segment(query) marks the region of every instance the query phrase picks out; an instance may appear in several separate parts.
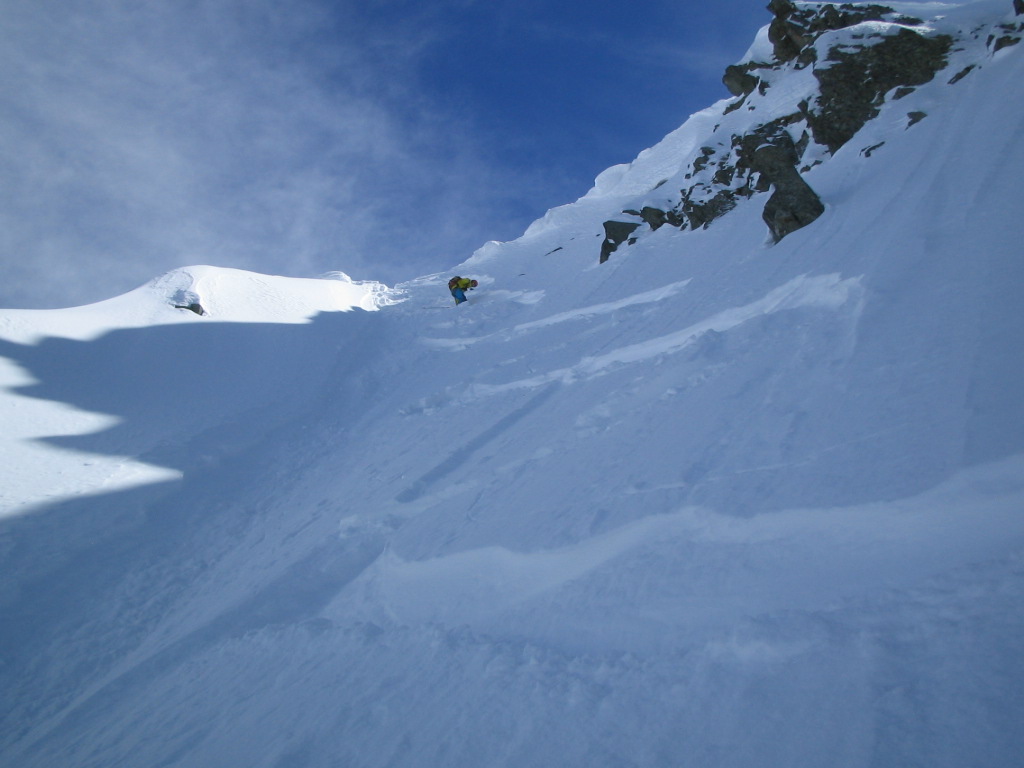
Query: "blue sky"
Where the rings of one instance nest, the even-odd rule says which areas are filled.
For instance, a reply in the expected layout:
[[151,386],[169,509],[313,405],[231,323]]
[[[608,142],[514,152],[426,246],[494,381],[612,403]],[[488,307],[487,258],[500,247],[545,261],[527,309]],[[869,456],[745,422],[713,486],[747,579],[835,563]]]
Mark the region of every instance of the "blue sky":
[[440,2],[307,0],[0,0],[0,173],[0,307],[56,307],[91,302],[122,293],[168,270],[190,264],[212,264],[294,276],[315,276],[333,270],[392,283],[456,265],[486,241],[513,239],[548,209],[585,195],[598,172],[629,160],[701,109],[728,95],[720,79],[725,66],[743,56],[757,29],[771,21],[763,0],[625,3],[527,0],[449,0]]

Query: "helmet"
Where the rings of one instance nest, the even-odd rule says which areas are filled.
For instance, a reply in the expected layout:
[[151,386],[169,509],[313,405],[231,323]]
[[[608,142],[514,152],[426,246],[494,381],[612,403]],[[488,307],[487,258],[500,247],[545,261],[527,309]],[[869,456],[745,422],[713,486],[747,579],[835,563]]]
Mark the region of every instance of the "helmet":
[[478,284],[477,280],[474,279],[470,281],[470,286],[474,288],[478,286]]

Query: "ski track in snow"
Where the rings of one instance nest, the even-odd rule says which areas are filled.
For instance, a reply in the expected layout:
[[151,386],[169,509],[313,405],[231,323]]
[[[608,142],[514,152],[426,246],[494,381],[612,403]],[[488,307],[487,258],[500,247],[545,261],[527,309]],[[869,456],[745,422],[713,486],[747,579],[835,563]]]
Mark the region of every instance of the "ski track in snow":
[[[860,278],[843,279],[837,274],[814,277],[803,275],[772,291],[762,298],[746,305],[725,310],[707,319],[678,331],[645,341],[625,346],[599,356],[586,357],[574,365],[529,378],[500,384],[472,384],[469,391],[471,397],[488,397],[519,389],[533,389],[555,382],[569,384],[575,381],[601,375],[618,366],[636,364],[681,351],[709,331],[726,332],[758,317],[803,307],[837,310],[861,295]],[[544,327],[548,321],[538,321],[533,327]]]
[[[664,286],[660,288],[627,297],[618,301],[595,305],[557,314],[544,319],[515,325],[510,330],[497,332],[486,336],[453,338],[424,338],[423,343],[435,348],[444,348],[460,351],[472,345],[493,339],[507,340],[515,336],[562,323],[588,319],[597,316],[610,314],[627,307],[660,301],[678,295],[691,281],[687,279]],[[500,294],[496,298],[502,298]]]

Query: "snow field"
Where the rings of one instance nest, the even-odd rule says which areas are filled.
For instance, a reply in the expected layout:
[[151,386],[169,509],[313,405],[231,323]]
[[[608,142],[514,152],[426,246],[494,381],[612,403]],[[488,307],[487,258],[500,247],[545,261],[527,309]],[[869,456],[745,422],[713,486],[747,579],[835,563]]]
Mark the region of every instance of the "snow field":
[[[579,203],[558,209],[513,243],[491,243],[451,271],[480,280],[469,305],[447,308],[446,274],[426,276],[391,289],[342,281],[300,281],[203,268],[210,318],[167,308],[168,291],[194,291],[197,272],[171,275],[92,312],[88,328],[77,310],[4,318],[9,376],[0,408],[30,401],[55,432],[36,447],[72,479],[60,500],[31,506],[2,521],[0,552],[4,558],[0,762],[12,765],[487,766],[1014,766],[1023,752],[1024,429],[1019,198],[1021,56],[1008,48],[953,86],[942,76],[899,102],[807,178],[828,204],[820,221],[769,247],[756,196],[706,231],[661,228],[597,265],[602,220],[676,170],[714,124],[707,110],[629,167],[612,168]],[[162,467],[170,481],[72,498],[92,482],[82,456]],[[54,487],[18,437],[3,456],[36,502]],[[919,106],[930,116],[908,129],[899,113]],[[979,23],[994,5],[967,5]],[[804,86],[779,84],[783,100]]]

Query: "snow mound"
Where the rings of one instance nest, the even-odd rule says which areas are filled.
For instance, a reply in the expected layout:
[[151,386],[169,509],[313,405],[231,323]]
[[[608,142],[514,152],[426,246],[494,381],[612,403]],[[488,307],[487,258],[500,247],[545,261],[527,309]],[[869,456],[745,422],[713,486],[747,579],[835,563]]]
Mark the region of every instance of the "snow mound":
[[59,310],[0,310],[0,338],[20,343],[35,343],[46,336],[84,340],[93,339],[113,330],[200,321],[279,323],[305,323],[320,312],[374,311],[392,302],[388,287],[376,281],[354,281],[342,272],[331,273],[320,279],[281,277],[236,269],[199,265],[173,270],[126,294],[94,304]]
[[[205,464],[220,462],[224,450],[197,449],[210,429],[220,429],[274,403],[298,402],[306,387],[334,367],[322,345],[333,344],[330,332],[302,343],[274,339],[295,337],[288,327],[311,322],[320,313],[347,313],[357,309],[372,311],[393,302],[388,287],[376,282],[357,282],[338,272],[321,279],[290,278],[208,266],[193,266],[172,271],[124,295],[82,307],[54,310],[0,310],[0,386],[9,391],[0,401],[0,517],[23,512],[35,504],[180,479],[184,467],[156,467],[150,454],[179,446]],[[100,434],[111,456],[55,450],[53,445],[73,445]],[[160,414],[144,428],[123,429],[127,413],[139,417],[145,413]],[[40,360],[53,360],[53,376],[49,381],[39,381]],[[74,405],[66,403],[69,388],[77,390]],[[238,324],[268,324],[264,332]],[[129,329],[138,332],[135,341],[125,337]],[[269,348],[273,361],[263,359]]]

